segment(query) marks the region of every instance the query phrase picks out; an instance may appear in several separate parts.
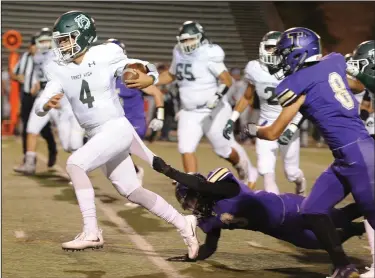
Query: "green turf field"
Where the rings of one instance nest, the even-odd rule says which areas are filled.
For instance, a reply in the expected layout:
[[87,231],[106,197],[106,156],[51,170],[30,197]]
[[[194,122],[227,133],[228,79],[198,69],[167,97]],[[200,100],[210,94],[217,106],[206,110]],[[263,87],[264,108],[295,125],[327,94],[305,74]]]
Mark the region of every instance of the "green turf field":
[[[11,168],[21,160],[21,143],[14,138],[2,138],[2,277],[7,278],[120,278],[127,277],[140,278],[189,277],[194,278],[255,277],[275,278],[288,277],[325,277],[330,267],[328,256],[324,253],[299,249],[259,233],[246,231],[224,231],[216,254],[206,261],[197,263],[166,262],[166,258],[186,254],[185,246],[176,229],[140,208],[131,209],[125,206],[126,200],[118,194],[112,186],[98,170],[90,174],[96,191],[97,216],[104,233],[105,247],[100,250],[87,250],[80,252],[66,252],[61,249],[60,243],[73,239],[81,230],[81,217],[74,192],[63,173],[68,155],[60,149],[57,165],[54,171],[47,172],[45,160],[46,147],[43,141],[39,142],[39,150],[37,175],[33,177],[26,177],[14,173]],[[326,149],[314,149],[302,149],[301,160],[301,167],[304,171],[310,188],[316,177],[327,167],[331,160],[331,153]],[[177,207],[177,202],[174,197],[174,189],[169,179],[157,173],[143,163],[136,159],[145,170],[144,186],[156,192]],[[363,271],[365,265],[369,265],[371,260],[366,237],[350,239],[344,246],[352,261]],[[218,158],[207,144],[201,144],[198,150],[199,168],[204,174],[218,166],[228,166],[227,162]],[[156,143],[149,145],[152,150],[177,168],[182,169],[176,143]],[[293,192],[295,187],[284,178],[281,162],[277,164],[277,180],[282,192]],[[246,148],[254,164],[255,154],[252,148]],[[262,179],[258,178],[257,188],[261,189]],[[203,233],[199,232],[200,242],[204,241]],[[351,201],[350,196],[344,203]]]

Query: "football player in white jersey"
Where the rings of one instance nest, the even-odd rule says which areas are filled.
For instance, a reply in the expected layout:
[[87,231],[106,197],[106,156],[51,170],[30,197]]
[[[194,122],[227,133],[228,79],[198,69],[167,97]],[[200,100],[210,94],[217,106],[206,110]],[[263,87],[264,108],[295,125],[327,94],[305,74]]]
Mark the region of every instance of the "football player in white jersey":
[[173,50],[173,59],[169,71],[164,72],[160,75],[158,85],[163,85],[168,84],[176,80],[178,84],[182,109],[179,113],[178,126],[178,147],[179,151],[182,155],[183,163],[185,172],[190,173],[198,172],[197,160],[195,155],[195,151],[203,135],[205,135],[213,147],[216,154],[230,162],[236,169],[239,175],[239,178],[247,183],[252,181],[249,178],[249,162],[245,151],[239,144],[235,145],[232,137],[230,142],[224,138],[221,131],[225,124],[231,113],[231,107],[227,101],[222,101],[223,96],[225,95],[232,84],[232,79],[226,68],[224,61],[225,54],[222,48],[218,45],[209,43],[200,24],[192,21],[186,21],[180,28],[177,38],[178,43]]
[[[367,130],[371,136],[375,139],[375,134],[374,119],[375,115],[374,111],[375,101],[374,93],[367,88],[355,77],[360,72],[374,76],[375,70],[375,45],[373,40],[371,41],[366,41],[359,44],[353,52],[351,56],[347,61],[348,69],[347,67],[348,79],[354,81],[349,83],[350,87],[353,92],[361,92],[354,95],[360,104],[360,116],[364,123]],[[362,278],[371,278],[375,277],[375,241],[374,237],[375,235],[374,231],[366,219],[365,224],[366,230],[372,257],[372,266],[366,267],[367,271],[359,276]],[[362,97],[357,98],[358,94]],[[357,74],[352,73],[357,72]]]
[[[256,90],[260,100],[260,114],[259,125],[269,125],[276,120],[282,109],[278,102],[274,90],[280,82],[273,75],[273,66],[277,64],[276,57],[272,54],[278,38],[282,32],[272,31],[266,34],[260,43],[259,54],[259,60],[250,61],[247,65],[245,71],[245,79],[249,83],[244,95],[235,107],[231,117],[223,131],[223,135],[227,138],[232,134],[234,123],[253,98]],[[306,187],[306,182],[304,175],[299,166],[300,141],[299,136],[298,125],[302,119],[302,115],[298,114],[291,125],[285,131],[278,141],[271,141],[256,139],[256,148],[258,167],[258,171],[264,178],[264,187],[266,191],[278,194],[280,193],[275,180],[275,170],[277,151],[280,150],[284,166],[285,175],[290,182],[294,182],[296,186],[296,194],[304,195]]]
[[53,30],[53,35],[59,60],[50,62],[46,68],[48,82],[45,89],[39,99],[35,112],[40,116],[44,116],[59,103],[63,95],[67,98],[80,125],[86,132],[89,138],[88,142],[71,155],[68,159],[66,169],[71,179],[82,215],[84,224],[82,232],[73,240],[62,244],[62,248],[68,250],[80,250],[88,248],[99,248],[103,246],[102,230],[98,228],[95,203],[95,195],[93,187],[87,173],[100,167],[121,195],[126,197],[131,201],[141,205],[151,212],[175,226],[179,231],[188,247],[189,258],[194,258],[198,255],[199,245],[196,235],[196,229],[197,221],[195,217],[183,216],[161,197],[141,186],[136,174],[130,153],[140,157],[152,165],[154,155],[144,144],[125,116],[115,89],[115,81],[118,76],[123,76],[126,64],[141,63],[146,66],[149,72],[145,74],[136,70],[139,75],[138,79],[126,81],[128,87],[141,89],[156,83],[159,79],[155,66],[144,61],[127,58],[121,47],[113,43],[108,43],[90,47],[93,42],[97,40],[95,23],[92,17],[85,13],[77,11],[71,11],[62,15],[56,20]]
[[[84,132],[75,118],[70,105],[66,98],[62,98],[59,104],[59,106],[54,109],[45,117],[39,117],[33,112],[31,112],[27,127],[27,149],[24,164],[14,170],[17,172],[30,175],[34,174],[36,169],[36,158],[37,138],[42,129],[51,119],[55,124],[57,128],[60,141],[64,150],[68,152],[74,151],[83,145],[83,138]],[[44,89],[47,82],[45,71],[45,66],[52,60],[57,58],[52,50],[52,31],[48,28],[43,28],[36,38],[36,42],[37,52],[34,57],[33,92],[37,92]],[[35,110],[36,103],[35,101],[32,111]]]

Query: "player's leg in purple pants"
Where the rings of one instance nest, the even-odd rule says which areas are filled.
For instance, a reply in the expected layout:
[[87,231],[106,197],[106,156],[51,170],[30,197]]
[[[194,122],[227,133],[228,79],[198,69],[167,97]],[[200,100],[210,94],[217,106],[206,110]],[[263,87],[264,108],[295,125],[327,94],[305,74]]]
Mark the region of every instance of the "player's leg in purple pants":
[[333,166],[333,170],[342,183],[347,184],[359,208],[372,227],[375,228],[375,192],[374,188],[375,164],[375,141],[371,138],[362,140],[334,152],[336,160]]

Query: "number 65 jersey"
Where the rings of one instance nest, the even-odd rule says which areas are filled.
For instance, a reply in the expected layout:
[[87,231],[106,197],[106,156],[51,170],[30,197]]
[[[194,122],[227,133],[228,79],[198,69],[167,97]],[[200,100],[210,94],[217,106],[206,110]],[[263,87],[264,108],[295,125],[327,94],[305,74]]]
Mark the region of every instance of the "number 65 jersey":
[[206,104],[208,100],[214,96],[218,88],[218,76],[227,69],[224,63],[225,54],[223,50],[220,46],[213,44],[204,44],[190,54],[184,54],[178,45],[176,45],[173,51],[173,59],[170,67],[169,72],[175,76],[178,84],[182,106],[185,110],[191,110],[203,108]]
[[274,76],[269,73],[268,68],[260,63],[259,60],[251,60],[246,66],[244,75],[246,81],[255,86],[255,89],[260,101],[260,115],[259,124],[261,124],[266,120],[268,125],[272,124],[277,118],[281,112],[282,108],[279,104],[275,92],[276,88],[280,82]]
[[54,61],[48,64],[46,68],[47,78],[48,82],[45,89],[42,94],[36,109],[37,115],[44,115],[42,107],[51,97],[60,93],[64,93],[72,108],[74,114],[83,129],[90,130],[103,124],[109,120],[125,116],[119,98],[115,90],[115,81],[117,76],[120,76],[125,66],[130,63],[136,63],[148,64],[148,62],[134,59],[128,59],[119,45],[111,43],[90,47],[80,64],[70,63],[63,63]]

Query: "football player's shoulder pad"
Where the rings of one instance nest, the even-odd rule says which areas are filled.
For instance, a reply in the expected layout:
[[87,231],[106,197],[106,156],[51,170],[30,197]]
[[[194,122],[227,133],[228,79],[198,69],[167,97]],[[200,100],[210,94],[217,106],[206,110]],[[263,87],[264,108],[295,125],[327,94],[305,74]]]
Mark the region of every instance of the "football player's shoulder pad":
[[224,51],[219,45],[215,44],[209,44],[207,45],[206,46],[207,52],[210,61],[219,63],[224,61],[225,56],[225,52]]
[[110,61],[118,60],[120,58],[126,57],[122,48],[118,45],[114,43],[105,43],[91,47],[87,54],[92,55],[94,56],[92,58],[99,60]]

